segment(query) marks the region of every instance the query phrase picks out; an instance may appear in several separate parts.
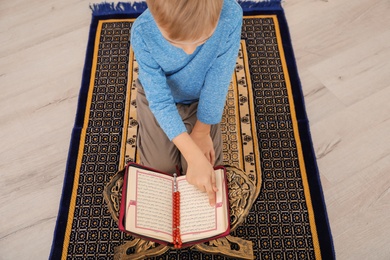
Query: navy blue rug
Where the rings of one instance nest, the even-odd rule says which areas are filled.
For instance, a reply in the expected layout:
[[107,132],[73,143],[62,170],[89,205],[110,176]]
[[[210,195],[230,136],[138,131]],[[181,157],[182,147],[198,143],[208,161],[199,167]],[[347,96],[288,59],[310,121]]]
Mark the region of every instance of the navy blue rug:
[[[225,140],[225,163],[242,168],[257,185],[256,192],[257,197],[248,216],[242,225],[232,232],[233,236],[252,241],[255,259],[336,259],[318,171],[314,154],[304,102],[286,19],[280,1],[240,2],[244,12],[241,49],[238,58],[242,63],[237,65],[228,98],[225,121],[225,134],[234,136]],[[134,115],[134,81],[137,74],[137,64],[130,48],[130,28],[135,18],[146,9],[145,3],[129,4],[125,3],[113,4],[105,3],[92,6],[92,19],[77,113],[70,146],[61,202],[51,252],[50,259],[114,259],[114,249],[133,239],[119,230],[104,202],[103,191],[108,182],[129,161],[138,161],[135,144],[137,124]],[[167,251],[154,259],[226,259],[220,255],[210,255],[189,249]],[[233,118],[229,119],[229,103],[233,104]]]

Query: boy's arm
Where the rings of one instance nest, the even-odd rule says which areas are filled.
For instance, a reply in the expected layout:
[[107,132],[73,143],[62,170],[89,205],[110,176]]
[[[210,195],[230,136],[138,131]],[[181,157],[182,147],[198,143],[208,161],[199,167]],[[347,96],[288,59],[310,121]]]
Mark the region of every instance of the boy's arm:
[[225,104],[230,81],[231,81],[238,54],[241,36],[242,15],[238,15],[234,17],[236,24],[232,27],[231,32],[222,39],[223,43],[219,47],[219,51],[218,56],[211,66],[207,73],[202,91],[200,95],[197,114],[199,120],[204,123],[209,124],[215,124],[220,122]]
[[162,69],[153,56],[143,39],[142,32],[139,27],[132,27],[131,40],[133,50],[139,66],[139,78],[144,89],[146,97],[149,103],[149,107],[160,126],[167,135],[171,141],[175,136],[187,131],[187,130],[178,111],[169,87],[167,83],[167,79]]
[[190,135],[192,139],[197,145],[199,147],[203,154],[208,160],[213,166],[215,163],[215,153],[214,148],[213,141],[210,135],[210,133],[211,125],[205,124],[197,120],[197,121],[194,126]]
[[215,175],[214,171],[213,166],[204,155],[200,148],[198,146],[193,140],[188,133],[185,132],[179,135],[172,140],[183,156],[187,162],[188,165],[186,174],[186,178],[189,183],[195,186],[202,191],[206,191],[209,198],[209,202],[211,206],[215,206],[215,192],[218,191],[216,184]]

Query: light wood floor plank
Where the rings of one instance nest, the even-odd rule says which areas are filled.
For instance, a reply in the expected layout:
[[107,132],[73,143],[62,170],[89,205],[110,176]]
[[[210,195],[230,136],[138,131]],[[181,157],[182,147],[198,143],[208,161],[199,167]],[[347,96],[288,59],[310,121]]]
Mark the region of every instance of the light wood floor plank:
[[349,49],[331,57],[310,67],[309,70],[320,79],[321,83],[339,98],[344,104],[349,105],[366,98],[374,93],[390,86],[390,63],[382,58],[390,56],[390,27],[388,31],[379,33],[374,37],[365,39],[354,45]]

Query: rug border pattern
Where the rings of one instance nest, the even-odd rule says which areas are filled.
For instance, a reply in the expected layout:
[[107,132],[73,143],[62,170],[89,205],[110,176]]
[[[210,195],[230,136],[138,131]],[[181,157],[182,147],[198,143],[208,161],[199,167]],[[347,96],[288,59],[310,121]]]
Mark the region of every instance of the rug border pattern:
[[[298,144],[303,149],[298,149],[299,153],[299,161],[301,168],[304,172],[302,175],[307,203],[310,219],[310,225],[314,241],[313,242],[315,250],[316,258],[320,259],[327,256],[334,258],[334,250],[329,227],[322,231],[322,238],[318,233],[316,223],[328,223],[324,200],[313,148],[301,89],[297,88],[292,89],[291,84],[300,84],[293,52],[290,41],[291,41],[286,21],[282,10],[276,11],[269,11],[271,16],[274,14],[273,18],[278,25],[276,28],[278,32],[278,46],[284,46],[278,49],[282,55],[283,68],[289,93],[288,95],[293,119],[294,134]],[[93,88],[97,55],[94,54],[98,48],[99,40],[99,34],[102,23],[107,20],[113,20],[108,17],[105,19],[94,17],[91,26],[89,43],[87,51],[83,76],[82,87],[80,91],[79,102],[69,153],[60,209],[55,232],[61,231],[60,225],[66,223],[66,228],[62,231],[65,236],[61,238],[61,233],[54,235],[55,239],[52,247],[51,258],[56,255],[55,249],[57,240],[63,240],[62,253],[62,259],[66,258],[67,249],[69,245],[69,240],[73,217],[75,199],[78,186],[78,174],[82,158],[82,154],[88,122],[89,109],[91,102],[91,93]],[[300,135],[309,135],[309,141],[301,142]],[[124,133],[122,143],[122,149],[125,149],[126,135]],[[293,58],[293,62],[287,63],[286,56]],[[71,155],[74,150],[78,150],[77,157]],[[129,17],[129,15],[123,15],[125,19],[135,20]],[[310,189],[308,184],[317,189]],[[133,80],[129,80],[127,84],[131,84]],[[276,14],[282,12],[282,17]],[[302,116],[298,118],[297,111]],[[121,157],[121,164],[125,159]],[[120,18],[114,20],[124,21]],[[128,97],[126,102],[131,102]],[[124,156],[123,150],[120,156]],[[314,204],[317,211],[314,211]],[[67,186],[71,184],[71,189]],[[70,196],[66,193],[70,191]],[[63,214],[67,214],[65,219]],[[263,17],[264,15],[255,15]],[[126,113],[126,121],[128,117]]]

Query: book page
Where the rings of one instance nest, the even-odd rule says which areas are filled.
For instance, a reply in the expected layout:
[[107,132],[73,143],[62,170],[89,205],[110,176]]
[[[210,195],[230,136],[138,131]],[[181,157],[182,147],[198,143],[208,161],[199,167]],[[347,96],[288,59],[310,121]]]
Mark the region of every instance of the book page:
[[180,192],[181,200],[180,208],[181,218],[180,228],[183,242],[193,241],[223,233],[227,227],[227,208],[226,197],[222,195],[226,194],[225,184],[223,186],[224,174],[223,170],[216,170],[216,184],[218,188],[218,192],[216,194],[216,205],[213,207],[210,206],[208,197],[206,193],[199,190],[185,180],[185,176],[179,178],[178,183],[178,188]]
[[201,192],[194,186],[188,183],[185,179],[181,179],[178,183],[181,199],[180,210],[181,236],[192,233],[197,233],[216,229],[216,208],[210,206],[208,198],[207,193]]
[[129,231],[143,235],[152,237],[170,242],[172,235],[172,178],[167,175],[156,173],[142,169],[131,167],[131,171],[129,168],[128,183],[126,221],[126,227]]

